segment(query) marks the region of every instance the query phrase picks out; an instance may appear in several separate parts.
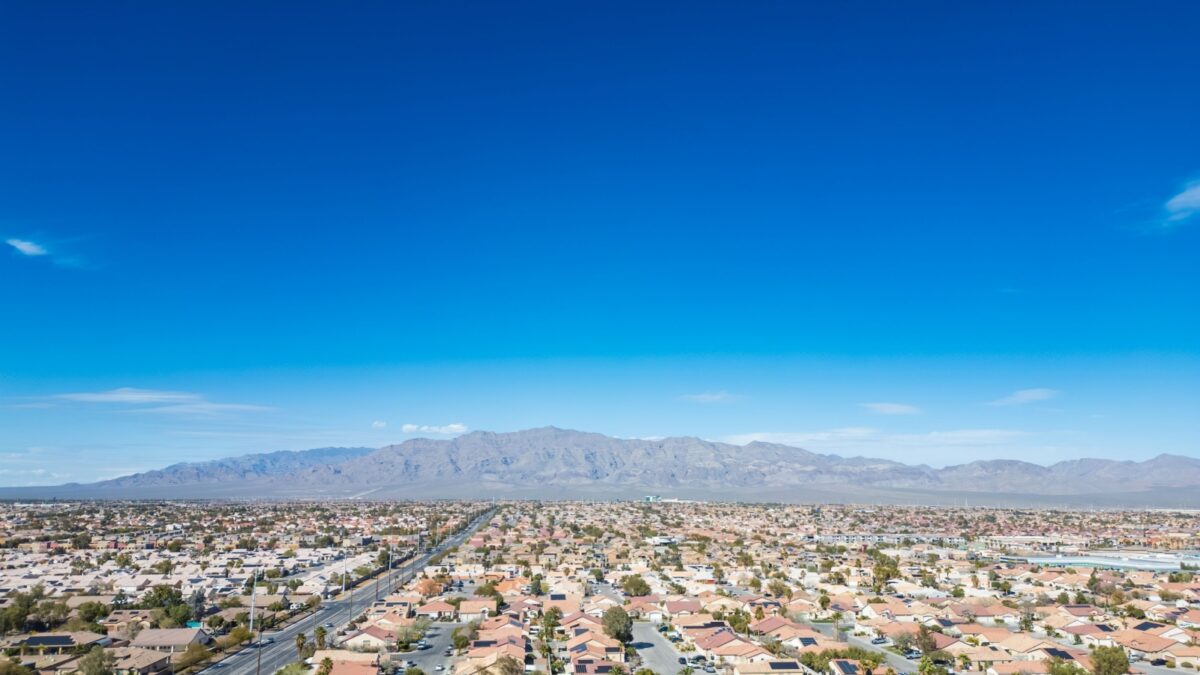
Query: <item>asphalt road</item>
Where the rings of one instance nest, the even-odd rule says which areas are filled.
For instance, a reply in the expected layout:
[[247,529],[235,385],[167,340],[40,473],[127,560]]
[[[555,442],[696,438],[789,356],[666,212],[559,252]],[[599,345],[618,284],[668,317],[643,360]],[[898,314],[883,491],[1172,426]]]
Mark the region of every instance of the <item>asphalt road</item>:
[[[339,597],[324,601],[319,609],[279,631],[264,633],[261,647],[245,649],[201,671],[205,675],[269,675],[299,659],[294,642],[297,634],[303,632],[311,643],[316,626],[331,622],[335,627],[326,629],[331,638],[353,618],[352,611],[358,613],[374,600],[374,580]],[[433,556],[445,549],[459,545],[492,516],[495,510],[489,510],[460,533],[442,542],[439,546],[393,570],[393,578],[397,587],[405,583],[424,567]],[[438,624],[437,636],[431,636],[431,645],[437,640],[444,640],[442,646],[423,650],[421,659],[414,656],[406,657],[420,664],[428,659],[431,665],[425,672],[432,672],[436,664],[449,661],[442,653],[451,640],[449,624]],[[386,594],[382,580],[380,594]],[[440,661],[430,660],[436,656]]]
[[642,667],[648,668],[661,675],[671,675],[678,672],[683,666],[678,663],[678,658],[683,655],[677,651],[671,643],[656,630],[656,625],[649,622],[635,621],[633,625],[633,645],[638,651],[643,661]]

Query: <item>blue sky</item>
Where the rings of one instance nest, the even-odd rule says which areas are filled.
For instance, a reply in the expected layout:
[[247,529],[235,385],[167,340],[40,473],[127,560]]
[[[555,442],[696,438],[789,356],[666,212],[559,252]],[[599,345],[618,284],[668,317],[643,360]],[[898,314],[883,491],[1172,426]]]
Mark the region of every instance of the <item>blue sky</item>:
[[1188,2],[1122,3],[838,3],[449,3],[406,4],[28,3],[0,8],[0,125],[0,289],[0,484],[58,483],[252,451],[396,442],[412,436],[557,425],[621,435],[785,440],[819,451],[943,464],[1002,456],[1044,462],[1084,455],[1141,459],[1163,452],[1200,455],[1200,91],[1194,85],[1196,5]]

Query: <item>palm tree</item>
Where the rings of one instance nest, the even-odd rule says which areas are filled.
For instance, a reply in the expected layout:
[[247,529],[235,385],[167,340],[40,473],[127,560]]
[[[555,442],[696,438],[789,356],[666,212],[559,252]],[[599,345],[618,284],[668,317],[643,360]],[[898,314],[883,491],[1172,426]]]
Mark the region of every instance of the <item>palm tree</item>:
[[298,657],[303,658],[303,653],[307,643],[307,639],[304,633],[300,631],[295,638],[295,644],[298,656]]
[[314,638],[318,649],[324,649],[326,644],[327,632],[324,626],[317,626],[314,632]]

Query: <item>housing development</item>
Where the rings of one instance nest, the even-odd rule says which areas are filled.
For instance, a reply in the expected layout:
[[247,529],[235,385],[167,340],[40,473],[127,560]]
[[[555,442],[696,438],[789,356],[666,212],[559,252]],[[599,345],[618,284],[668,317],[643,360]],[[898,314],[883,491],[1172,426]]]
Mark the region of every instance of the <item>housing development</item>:
[[48,502],[0,505],[0,670],[7,675],[150,675],[155,673],[369,675],[567,673],[580,674],[863,675],[979,673],[989,675],[1164,674],[1200,667],[1200,517],[1200,513],[1164,511],[1052,511],[917,507],[765,505],[664,501],[649,496],[644,502],[194,502]]

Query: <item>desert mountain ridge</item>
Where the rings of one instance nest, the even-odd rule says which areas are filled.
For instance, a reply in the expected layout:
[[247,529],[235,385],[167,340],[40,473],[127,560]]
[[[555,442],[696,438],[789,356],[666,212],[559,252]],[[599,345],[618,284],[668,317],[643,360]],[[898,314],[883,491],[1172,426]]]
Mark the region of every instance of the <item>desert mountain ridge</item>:
[[477,431],[449,439],[416,438],[380,448],[327,448],[254,454],[206,462],[184,463],[94,483],[34,488],[0,488],[0,498],[50,497],[67,498],[325,498],[329,497],[400,498],[513,496],[556,498],[627,498],[646,494],[736,500],[932,503],[989,502],[1124,505],[1200,506],[1200,458],[1164,454],[1142,462],[1099,459],[1068,460],[1045,466],[1017,460],[983,460],[939,468],[884,459],[820,454],[793,446],[762,442],[736,445],[690,437],[631,439],[550,427],[504,433]]

